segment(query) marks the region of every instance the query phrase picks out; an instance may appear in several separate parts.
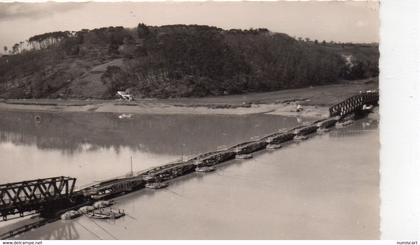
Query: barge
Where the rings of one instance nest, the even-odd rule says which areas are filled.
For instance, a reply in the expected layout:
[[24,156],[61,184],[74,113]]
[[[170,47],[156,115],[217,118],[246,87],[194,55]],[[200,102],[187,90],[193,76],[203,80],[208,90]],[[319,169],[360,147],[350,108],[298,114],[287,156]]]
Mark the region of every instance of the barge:
[[279,132],[281,133],[277,133],[269,135],[263,138],[269,145],[277,145],[283,143],[284,143],[293,139],[295,135],[293,132]]
[[190,161],[186,162],[174,165],[168,166],[167,167],[154,172],[148,174],[144,176],[142,176],[148,183],[151,182],[157,182],[169,180],[186,174],[190,173],[194,171],[196,166]]
[[269,144],[264,140],[257,140],[259,141],[254,141],[242,143],[234,146],[229,149],[231,149],[238,155],[244,155],[248,154],[264,149]]
[[304,136],[308,135],[317,131],[318,127],[317,125],[307,125],[309,126],[304,126],[300,128],[294,130],[293,132],[295,135],[296,136]]
[[339,118],[340,117],[332,117],[334,118],[330,118],[322,120],[316,122],[316,126],[320,129],[325,129],[329,128],[333,126],[338,122]]
[[145,182],[141,176],[132,177],[117,179],[110,180],[98,183],[83,190],[83,195],[89,197],[94,200],[100,200],[109,199],[117,195],[122,194],[136,190],[145,186]]
[[219,151],[215,153],[211,154],[208,155],[202,158],[199,158],[194,161],[194,165],[198,166],[199,167],[206,166],[210,166],[218,164],[232,159],[235,158],[236,153],[230,150],[225,150],[223,151]]

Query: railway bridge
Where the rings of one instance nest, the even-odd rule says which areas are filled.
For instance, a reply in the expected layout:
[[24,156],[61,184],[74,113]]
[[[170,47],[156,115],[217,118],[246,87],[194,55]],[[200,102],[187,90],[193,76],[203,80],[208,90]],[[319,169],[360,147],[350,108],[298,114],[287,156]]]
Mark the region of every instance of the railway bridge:
[[357,95],[355,95],[329,108],[330,117],[338,116],[342,117],[350,113],[356,112],[361,110],[362,109],[364,105],[377,105],[378,103],[379,98],[379,94],[376,90],[372,92],[364,92]]
[[0,185],[0,215],[3,220],[7,220],[9,215],[17,215],[24,216],[24,213],[34,211],[39,212],[56,210],[65,206],[65,204],[70,202],[73,194],[76,179],[70,177],[60,176],[57,177],[10,183]]

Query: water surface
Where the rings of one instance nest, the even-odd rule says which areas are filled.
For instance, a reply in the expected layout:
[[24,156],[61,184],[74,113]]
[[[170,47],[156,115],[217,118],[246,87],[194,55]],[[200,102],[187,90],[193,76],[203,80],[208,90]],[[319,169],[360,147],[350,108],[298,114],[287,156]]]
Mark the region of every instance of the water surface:
[[130,157],[133,157],[133,167],[134,171],[145,169],[149,167],[159,165],[200,153],[214,150],[248,140],[254,137],[270,133],[282,128],[288,128],[297,125],[297,118],[258,114],[238,116],[210,115],[134,115],[129,119],[118,119],[119,114],[107,113],[50,113],[28,112],[0,112],[0,177],[1,183],[62,175],[77,177],[77,185],[82,186],[92,182],[126,174],[131,168]]
[[[205,174],[195,173],[173,182],[166,190],[142,190],[117,199],[116,208],[123,208],[128,216],[115,221],[99,221],[82,217],[72,221],[59,221],[29,232],[18,238],[25,239],[379,239],[379,150],[377,121],[367,117],[346,128],[334,130],[323,135],[318,135],[299,144],[292,144],[275,151],[264,151],[249,160],[235,160],[219,166],[216,172]],[[278,125],[286,125],[289,119],[279,118],[262,118],[258,116],[247,123],[246,120],[228,118],[226,123],[214,124],[198,119],[191,126],[200,127],[211,124],[219,133],[236,120],[243,122],[229,128],[234,131],[238,127],[242,127],[240,132],[229,137],[215,136],[208,132],[202,134],[202,141],[207,142],[209,148],[225,143],[234,135],[239,135],[235,140],[253,135],[259,131],[253,125],[265,122],[264,126],[267,131],[272,131]],[[197,150],[205,150],[203,146],[197,146]]]

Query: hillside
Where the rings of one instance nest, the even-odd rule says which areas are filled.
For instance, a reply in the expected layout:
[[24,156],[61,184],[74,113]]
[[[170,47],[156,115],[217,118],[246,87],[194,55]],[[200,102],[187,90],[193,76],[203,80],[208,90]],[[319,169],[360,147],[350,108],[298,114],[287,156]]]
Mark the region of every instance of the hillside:
[[34,36],[14,46],[11,54],[0,57],[0,98],[90,98],[107,99],[114,98],[117,90],[129,90],[138,98],[201,97],[277,90],[335,83],[378,76],[379,46],[372,44],[342,44],[296,39],[284,34],[271,32],[265,29],[235,30],[225,30],[215,27],[192,25],[175,25],[155,27],[139,24],[137,28],[110,27],[76,32],[54,32]]

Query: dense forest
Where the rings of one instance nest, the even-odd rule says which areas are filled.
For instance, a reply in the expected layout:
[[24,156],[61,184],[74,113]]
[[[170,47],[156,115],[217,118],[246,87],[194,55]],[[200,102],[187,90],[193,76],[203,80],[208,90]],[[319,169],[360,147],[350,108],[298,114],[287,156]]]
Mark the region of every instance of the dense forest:
[[114,98],[117,90],[128,90],[137,97],[154,97],[158,98],[181,97],[193,97],[267,91],[343,82],[377,76],[379,72],[378,68],[379,52],[377,44],[364,44],[338,43],[298,38],[293,38],[285,34],[271,32],[267,29],[225,30],[214,27],[198,25],[189,25],[147,26],[141,23],[135,28],[109,27],[90,30],[55,32],[33,36],[26,41],[15,44],[11,49],[4,47],[8,54],[0,57],[0,98]]

